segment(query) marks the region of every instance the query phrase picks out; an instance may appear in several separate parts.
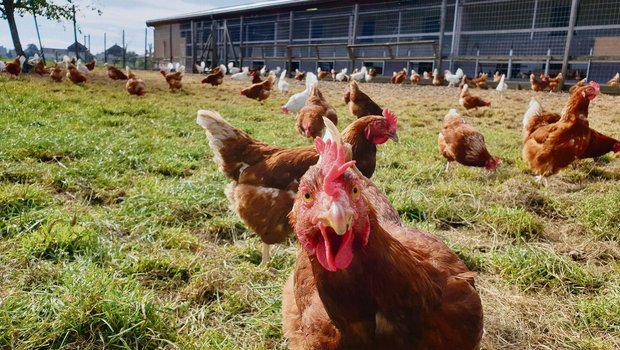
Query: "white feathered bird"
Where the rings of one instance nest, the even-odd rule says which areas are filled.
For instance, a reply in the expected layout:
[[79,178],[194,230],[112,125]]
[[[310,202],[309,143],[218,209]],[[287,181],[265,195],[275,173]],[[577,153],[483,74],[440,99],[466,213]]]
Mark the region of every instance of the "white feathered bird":
[[365,78],[367,74],[367,70],[366,66],[363,66],[360,70],[359,72],[350,74],[350,78],[353,80],[360,81],[365,80]]
[[0,72],[3,72],[4,71],[6,67],[6,63],[2,61],[0,61]]
[[199,64],[195,63],[195,67],[198,73],[200,74],[204,74],[206,69],[206,65],[204,61],[200,61],[202,62]]
[[279,66],[277,66],[275,70],[273,71],[277,77],[278,73],[279,75],[281,71],[281,67]]
[[82,59],[78,59],[76,65],[77,70],[82,73],[85,74],[89,74],[90,72],[86,66],[85,66],[81,60]]
[[280,76],[278,83],[278,88],[281,93],[287,94],[289,91],[289,84],[286,80],[286,76],[287,70],[283,70]]
[[263,66],[260,70],[259,72],[260,76],[266,77],[267,71],[266,65],[263,65]]
[[30,58],[28,59],[28,63],[33,66],[34,66],[40,62],[41,61],[41,57],[36,53],[34,53],[34,55]]
[[463,70],[460,68],[458,68],[455,74],[452,74],[449,70],[445,70],[444,73],[444,79],[449,83],[447,87],[454,86],[458,86],[464,74]]
[[501,94],[502,92],[507,90],[508,88],[508,86],[505,82],[505,74],[502,74],[500,79],[497,85],[496,90],[497,92]]
[[336,80],[341,82],[344,81],[348,81],[348,77],[349,78],[346,74],[348,72],[348,68],[344,68],[337,74],[336,75]]
[[236,73],[231,76],[232,81],[233,80],[240,81],[251,81],[251,77],[249,73],[249,68],[247,67],[243,67],[241,72]]
[[233,74],[239,73],[242,70],[239,68],[234,66],[234,62],[229,62],[228,65],[228,73],[232,75]]
[[310,91],[314,85],[318,85],[318,78],[314,73],[308,72],[306,75],[306,88],[305,90],[290,97],[288,101],[285,105],[281,106],[281,111],[286,114],[290,112],[297,112],[304,106],[307,99],[309,95]]

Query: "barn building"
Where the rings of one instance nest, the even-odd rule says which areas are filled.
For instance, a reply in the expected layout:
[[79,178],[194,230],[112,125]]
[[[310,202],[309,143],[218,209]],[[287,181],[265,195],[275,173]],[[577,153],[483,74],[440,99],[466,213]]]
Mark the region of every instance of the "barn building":
[[190,66],[195,62],[204,61],[212,65],[234,61],[236,66],[257,66],[265,64],[272,69],[278,66],[314,72],[318,67],[329,70],[365,66],[377,68],[385,77],[405,67],[422,72],[436,68],[453,70],[461,66],[469,76],[484,71],[493,74],[496,70],[505,73],[509,79],[524,79],[532,72],[554,74],[562,71],[569,80],[584,77],[605,82],[620,69],[620,1],[614,0],[432,0],[392,1],[274,0],[202,11],[167,18],[148,20],[147,25],[154,28],[155,46],[155,59],[159,61],[181,61]]

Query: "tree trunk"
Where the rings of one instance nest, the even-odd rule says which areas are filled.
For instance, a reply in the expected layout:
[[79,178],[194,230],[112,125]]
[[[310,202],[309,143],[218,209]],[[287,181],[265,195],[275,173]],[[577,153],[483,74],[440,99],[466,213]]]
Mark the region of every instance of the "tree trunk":
[[14,7],[13,0],[3,0],[2,2],[4,9],[7,21],[9,25],[11,35],[16,52],[17,55],[24,55],[19,36],[15,20]]

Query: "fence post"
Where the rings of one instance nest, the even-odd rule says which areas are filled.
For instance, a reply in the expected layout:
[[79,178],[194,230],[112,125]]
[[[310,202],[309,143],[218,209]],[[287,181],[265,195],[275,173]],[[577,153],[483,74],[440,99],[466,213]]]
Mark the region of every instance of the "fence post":
[[549,75],[549,71],[551,56],[551,52],[550,48],[548,48],[547,53],[546,59],[545,66],[544,74],[547,76]]
[[593,52],[593,48],[590,48],[589,57],[587,66],[586,77],[586,81],[590,80],[589,79],[589,77],[591,66],[591,64]]
[[145,28],[145,33],[144,50],[144,70],[147,70],[147,48],[148,32],[148,28]]
[[512,63],[513,49],[510,49],[509,54],[508,66],[507,70],[507,74],[506,79],[510,80],[512,75]]
[[442,0],[440,15],[440,29],[438,43],[438,56],[437,69],[439,70],[439,74],[442,74],[442,70],[443,48],[443,40],[445,29],[446,14],[447,0]]
[[[567,34],[564,54],[563,59],[561,72],[564,77],[567,77],[568,62],[573,35],[577,14],[579,0],[572,0],[570,16],[568,30]],[[561,90],[563,86],[563,81],[561,81],[559,89]]]
[[[359,5],[357,2],[354,6],[353,21],[351,40],[350,44],[355,44],[356,42],[356,37],[358,22]],[[355,65],[355,52],[353,48],[352,50],[348,50],[351,52],[351,73],[353,72]]]
[[104,32],[104,62],[107,63],[107,33]]
[[479,69],[479,62],[480,50],[478,49],[476,54],[475,69],[474,78],[478,77]]

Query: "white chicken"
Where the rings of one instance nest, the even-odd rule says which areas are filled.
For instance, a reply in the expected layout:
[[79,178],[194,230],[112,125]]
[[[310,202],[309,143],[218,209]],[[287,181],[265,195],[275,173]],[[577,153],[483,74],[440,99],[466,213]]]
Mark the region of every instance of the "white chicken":
[[89,74],[90,72],[86,66],[85,66],[81,60],[82,59],[78,59],[76,65],[77,70],[82,73],[85,74]]
[[41,59],[41,57],[36,53],[34,53],[34,55],[28,59],[28,63],[33,66],[36,66],[34,65],[38,64]]
[[345,81],[345,82],[348,81],[349,77],[345,74],[349,71],[348,70],[347,68],[343,68],[337,75],[336,73],[336,80],[340,82]]
[[363,66],[360,71],[356,73],[352,73],[350,77],[353,80],[360,81],[365,80],[365,78],[367,75],[367,70],[366,66]]
[[0,72],[3,72],[4,71],[6,67],[6,63],[2,61],[0,61]]
[[[200,74],[204,74],[206,70],[206,65],[204,61],[201,61],[200,64],[196,63],[195,65],[196,71]],[[164,69],[160,67],[162,70],[166,70]]]
[[289,90],[289,84],[286,80],[286,76],[287,70],[283,70],[280,76],[278,83],[278,88],[281,93],[287,94]]
[[273,70],[274,74],[277,76],[279,73],[280,75],[281,69],[282,71],[281,67],[277,66],[275,70]]
[[236,73],[231,76],[232,81],[233,80],[240,81],[251,81],[251,77],[249,73],[249,68],[247,67],[243,67],[241,72]]
[[452,74],[449,70],[445,70],[444,73],[444,79],[449,83],[447,87],[454,86],[458,86],[464,74],[463,70],[460,68],[458,68],[455,74]]
[[236,67],[234,67],[234,62],[229,62],[228,65],[228,73],[231,74],[235,74],[240,72],[241,70],[240,68]]
[[281,111],[286,114],[290,112],[297,112],[304,106],[307,99],[311,90],[314,85],[318,84],[318,78],[314,73],[308,72],[306,75],[306,88],[305,90],[290,97],[288,101],[285,105],[281,106]]
[[263,65],[263,66],[260,70],[259,72],[261,77],[266,77],[267,73],[267,70],[266,65]]
[[505,82],[505,74],[502,74],[500,79],[497,85],[496,90],[497,92],[501,94],[502,92],[507,90],[508,88],[508,86]]

